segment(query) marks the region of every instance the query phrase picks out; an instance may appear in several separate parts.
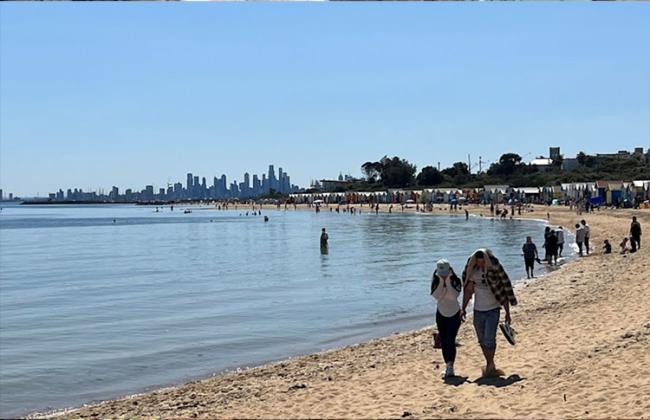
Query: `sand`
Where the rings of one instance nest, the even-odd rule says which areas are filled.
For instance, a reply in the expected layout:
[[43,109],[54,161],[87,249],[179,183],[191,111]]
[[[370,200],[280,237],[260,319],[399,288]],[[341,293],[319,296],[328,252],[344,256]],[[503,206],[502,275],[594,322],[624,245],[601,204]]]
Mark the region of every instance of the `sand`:
[[[518,331],[518,344],[513,347],[498,333],[497,364],[507,375],[497,379],[481,379],[482,356],[470,321],[461,326],[456,369],[459,379],[446,383],[439,377],[444,366],[441,353],[431,346],[432,328],[400,334],[352,346],[266,365],[239,372],[224,373],[204,380],[58,413],[62,417],[107,417],[312,418],[432,418],[650,418],[650,240],[646,239],[640,252],[629,255],[597,253],[561,267],[540,279],[529,281],[517,288],[518,306],[512,310],[513,325]],[[550,209],[551,222],[568,227],[584,216],[591,225],[591,245],[599,248],[604,238],[609,238],[616,250],[621,239],[628,231],[631,214],[637,215],[645,229],[650,231],[650,211],[611,210],[580,216],[564,208]],[[545,218],[547,209],[539,205],[537,211],[523,217]],[[472,208],[472,213],[487,213],[484,208]]]

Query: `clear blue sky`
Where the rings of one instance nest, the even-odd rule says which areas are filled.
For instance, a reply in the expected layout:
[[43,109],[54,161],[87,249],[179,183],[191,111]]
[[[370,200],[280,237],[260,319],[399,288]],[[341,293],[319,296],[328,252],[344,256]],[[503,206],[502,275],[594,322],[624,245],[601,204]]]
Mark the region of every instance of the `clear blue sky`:
[[440,161],[443,167],[472,155],[472,159],[494,160],[510,150],[528,158],[548,153],[548,146],[559,145],[567,156],[582,150],[595,153],[650,145],[650,3],[507,3],[503,4],[373,3],[229,3],[4,3],[0,5],[0,188],[22,195],[46,194],[62,187],[92,188],[165,186],[167,181],[184,181],[187,171],[210,178],[222,173],[241,182],[243,172],[263,173],[271,162],[289,172],[293,182],[305,186],[311,178],[336,177],[340,171],[360,175],[360,164],[387,154],[407,158],[420,167]]

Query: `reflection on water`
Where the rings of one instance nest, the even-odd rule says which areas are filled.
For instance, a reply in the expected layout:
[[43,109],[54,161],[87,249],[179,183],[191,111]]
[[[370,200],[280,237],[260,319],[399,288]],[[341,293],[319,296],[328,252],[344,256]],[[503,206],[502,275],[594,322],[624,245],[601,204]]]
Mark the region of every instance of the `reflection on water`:
[[[510,221],[499,222],[446,216],[436,217],[408,214],[363,214],[263,211],[269,222],[259,215],[239,216],[241,209],[227,212],[196,207],[190,214],[162,208],[158,214],[147,207],[128,206],[6,207],[0,216],[0,356],[2,363],[0,382],[0,417],[16,416],[38,408],[68,406],[142,390],[152,386],[169,384],[233,367],[254,364],[359,341],[433,323],[434,304],[429,295],[429,282],[435,261],[446,257],[458,273],[473,249],[487,245],[500,257],[512,277],[524,276],[520,250],[526,235],[533,234],[541,245],[542,225]],[[329,247],[321,248],[319,238],[323,226],[329,234]]]

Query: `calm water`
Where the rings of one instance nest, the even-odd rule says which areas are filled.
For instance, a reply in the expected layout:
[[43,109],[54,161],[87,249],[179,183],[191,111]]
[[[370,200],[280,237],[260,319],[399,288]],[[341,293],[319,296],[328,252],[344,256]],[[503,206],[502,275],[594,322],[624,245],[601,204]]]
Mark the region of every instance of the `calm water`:
[[[10,206],[0,212],[0,417],[17,416],[37,409],[60,408],[175,383],[230,368],[251,365],[346,344],[432,324],[435,306],[429,295],[430,276],[436,259],[447,257],[459,274],[468,255],[477,246],[489,246],[496,252],[513,278],[524,276],[520,247],[526,235],[532,233],[541,245],[542,225],[534,222],[498,221],[404,214],[356,215],[329,213],[263,211],[271,220],[265,224],[260,216],[240,216],[241,210],[221,211],[195,208],[192,214],[137,206]],[[318,240],[321,227],[326,227],[330,235],[329,255],[321,255]]]

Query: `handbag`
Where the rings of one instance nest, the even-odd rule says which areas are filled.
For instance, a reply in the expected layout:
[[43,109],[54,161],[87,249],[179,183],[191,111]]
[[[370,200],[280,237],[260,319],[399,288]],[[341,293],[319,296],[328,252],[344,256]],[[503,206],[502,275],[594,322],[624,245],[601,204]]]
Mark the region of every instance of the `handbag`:
[[439,332],[435,331],[434,330],[433,337],[433,348],[438,349],[442,348],[442,344],[441,339]]

